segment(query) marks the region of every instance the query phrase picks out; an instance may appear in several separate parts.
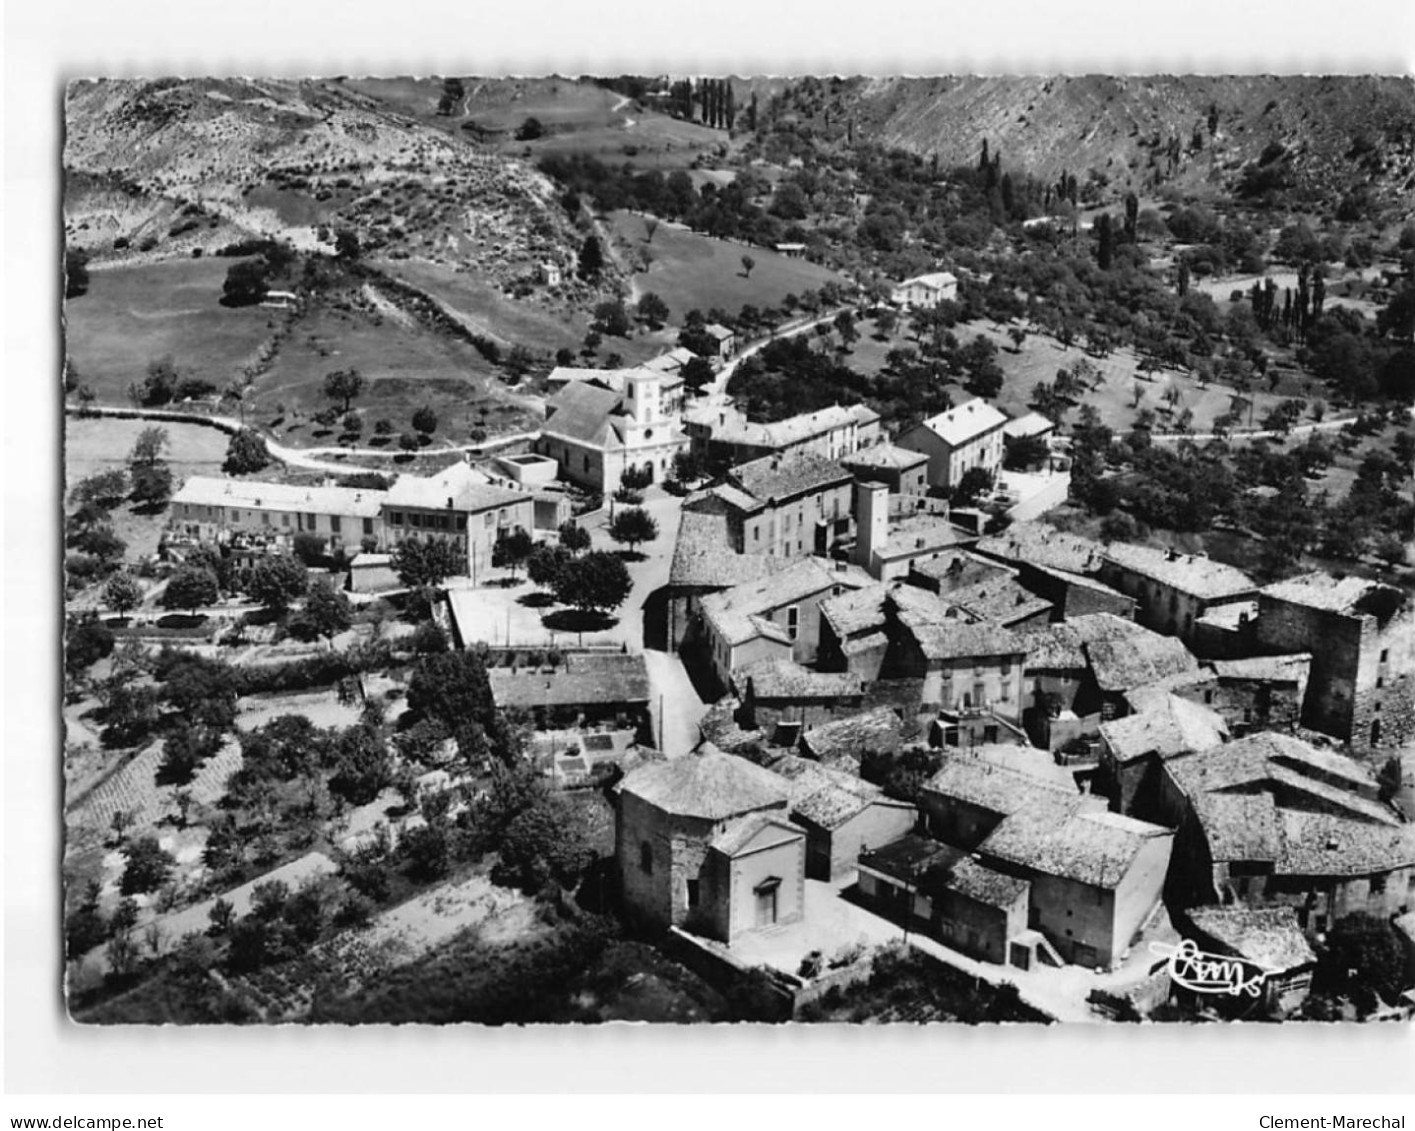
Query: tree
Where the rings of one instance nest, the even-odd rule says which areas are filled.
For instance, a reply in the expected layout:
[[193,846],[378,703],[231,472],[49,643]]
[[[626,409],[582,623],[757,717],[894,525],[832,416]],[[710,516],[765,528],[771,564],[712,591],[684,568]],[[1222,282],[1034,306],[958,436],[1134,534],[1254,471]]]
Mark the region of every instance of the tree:
[[162,607],[186,609],[193,613],[199,607],[212,604],[218,599],[219,591],[216,577],[207,569],[182,567],[177,570],[169,580],[159,600]]
[[752,271],[756,265],[756,261],[753,256],[744,254],[741,258],[741,262],[743,269],[744,277],[749,278]]
[[428,406],[424,405],[415,411],[411,419],[413,427],[420,433],[429,435],[436,431],[438,424],[438,418],[435,412]]
[[144,509],[157,510],[166,505],[172,493],[172,474],[170,469],[163,461],[154,464],[134,467],[131,476],[132,485],[131,498],[133,502]]
[[308,584],[308,571],[305,563],[290,555],[272,554],[262,558],[251,571],[250,578],[246,586],[247,593],[268,611],[274,613],[284,612],[292,602],[305,594]]
[[604,335],[619,337],[628,337],[632,327],[626,308],[622,302],[615,300],[599,303],[594,310],[594,327]]
[[460,575],[465,570],[465,561],[450,541],[438,539],[423,541],[408,539],[398,544],[392,555],[392,567],[402,583],[409,588],[424,589],[440,586],[447,577]]
[[65,299],[73,299],[86,293],[89,285],[88,254],[81,249],[67,248],[65,256]]
[[324,637],[332,643],[334,636],[348,629],[352,622],[352,609],[348,597],[327,578],[319,578],[309,586],[301,618],[316,636]]
[[1353,914],[1337,921],[1327,935],[1313,979],[1314,988],[1351,996],[1363,1013],[1375,1009],[1377,996],[1387,1002],[1394,1002],[1404,987],[1404,953],[1396,931],[1385,920],[1364,914]]
[[166,736],[163,743],[163,755],[155,778],[159,785],[177,784],[184,785],[191,781],[202,764],[217,753],[221,744],[221,734],[218,730],[181,720]]
[[399,439],[399,446],[402,451],[408,453],[416,452],[421,445],[420,444],[417,435],[411,432],[403,432]]
[[357,236],[351,229],[341,228],[336,232],[335,241],[336,258],[345,262],[352,262],[358,259],[361,252],[361,245]]
[[543,137],[545,133],[545,128],[542,122],[533,116],[528,116],[515,133],[516,139],[520,141],[532,141]]
[[859,336],[854,317],[849,311],[842,311],[835,318],[833,324],[835,330],[839,336],[843,346],[848,350],[857,341]]
[[112,653],[115,641],[112,631],[97,618],[96,614],[90,614],[70,619],[66,626],[64,646],[64,663],[66,672],[71,676],[77,676],[98,661]]
[[563,544],[554,546],[544,543],[535,547],[526,559],[526,571],[529,578],[537,587],[553,590],[560,572],[568,562],[573,561],[573,554]]
[[241,475],[261,471],[270,464],[271,458],[264,438],[252,429],[242,429],[233,435],[229,443],[222,471],[229,475]]
[[618,510],[607,531],[614,541],[629,545],[632,552],[639,543],[652,541],[657,538],[659,531],[658,524],[649,512],[639,507],[631,507]]
[[120,892],[124,895],[134,895],[153,891],[166,883],[176,862],[175,858],[161,847],[155,837],[144,837],[127,845],[124,850],[126,865],[120,881]]
[[670,316],[670,311],[665,301],[657,295],[651,292],[647,292],[640,299],[637,305],[637,315],[652,330],[659,330]]
[[361,723],[345,731],[336,742],[333,754],[333,773],[329,782],[329,791],[355,806],[364,805],[374,800],[382,790],[392,782],[393,771],[386,741],[377,729]]
[[992,488],[994,480],[993,474],[985,468],[973,467],[965,472],[953,490],[951,500],[955,506],[968,507],[974,505],[978,499]]
[[509,568],[514,579],[516,570],[529,556],[535,545],[533,537],[526,531],[518,527],[510,531],[502,531],[493,546],[492,565],[497,568]]
[[681,374],[686,385],[691,389],[696,392],[711,384],[715,377],[715,372],[710,362],[703,357],[694,355],[683,367]]
[[604,257],[602,248],[598,239],[595,235],[590,235],[585,241],[580,252],[578,262],[578,273],[581,278],[592,283],[598,281],[603,271],[604,265]]
[[590,548],[591,542],[591,534],[572,520],[566,520],[558,529],[559,544],[573,554],[577,554]]
[[142,430],[134,444],[129,456],[129,468],[148,467],[161,463],[161,456],[170,441],[166,429],[159,427],[149,427]]
[[104,589],[104,600],[108,607],[121,614],[125,614],[139,607],[143,601],[144,591],[139,582],[129,573],[121,572],[111,577]]
[[342,402],[342,413],[349,413],[353,400],[358,397],[364,387],[364,379],[357,369],[350,368],[332,371],[325,376],[323,384],[323,391],[328,398]]
[[556,584],[555,593],[558,600],[583,611],[607,611],[620,607],[632,591],[632,580],[623,561],[614,554],[596,551],[585,554],[562,570]]
[[239,261],[229,269],[223,284],[222,305],[233,307],[256,305],[264,300],[269,290],[268,280],[269,264],[261,257]]

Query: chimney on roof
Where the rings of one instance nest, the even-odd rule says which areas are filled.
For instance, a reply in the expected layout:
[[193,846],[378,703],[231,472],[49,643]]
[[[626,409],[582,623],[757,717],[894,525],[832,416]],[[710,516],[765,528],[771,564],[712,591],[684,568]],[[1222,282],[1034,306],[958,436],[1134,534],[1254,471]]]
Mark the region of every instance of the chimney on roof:
[[1326,843],[1326,850],[1336,852],[1334,851],[1339,851],[1340,847],[1338,840],[1334,837],[1329,837]]
[[1171,547],[1166,551],[1166,560],[1172,562],[1178,560],[1179,555],[1175,549]]

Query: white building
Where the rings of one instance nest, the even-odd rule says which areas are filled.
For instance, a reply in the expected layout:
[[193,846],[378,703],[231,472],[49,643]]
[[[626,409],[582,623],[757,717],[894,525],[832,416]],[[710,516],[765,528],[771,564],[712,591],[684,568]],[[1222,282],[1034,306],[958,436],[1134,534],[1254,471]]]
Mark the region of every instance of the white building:
[[547,405],[547,419],[534,446],[535,452],[559,461],[562,477],[604,493],[617,491],[627,468],[646,468],[655,483],[670,476],[673,457],[689,445],[676,412],[665,411],[662,399],[664,379],[661,374],[640,370],[624,374],[622,394],[592,382],[572,382],[551,398]]
[[891,302],[904,308],[923,307],[929,308],[938,306],[942,301],[957,301],[958,280],[954,274],[945,271],[918,276],[904,281],[895,286],[891,293]]
[[451,541],[466,564],[466,575],[474,577],[491,565],[493,546],[502,534],[520,528],[528,532],[535,529],[535,493],[489,483],[485,475],[465,463],[457,463],[433,477],[402,476],[383,499],[383,525],[390,548],[408,540],[436,540]]
[[331,486],[309,486],[197,476],[189,478],[171,500],[171,527],[176,533],[202,541],[224,542],[238,533],[288,550],[296,533],[313,533],[326,539],[330,552],[344,548],[358,549],[368,540],[376,547],[384,540],[380,513],[385,491]]
[[929,457],[928,481],[932,486],[944,488],[955,486],[966,472],[973,468],[981,468],[996,476],[1001,467],[1004,453],[1003,437],[1008,418],[996,408],[983,400],[975,398],[926,420],[902,433],[895,442],[898,447],[923,453]]

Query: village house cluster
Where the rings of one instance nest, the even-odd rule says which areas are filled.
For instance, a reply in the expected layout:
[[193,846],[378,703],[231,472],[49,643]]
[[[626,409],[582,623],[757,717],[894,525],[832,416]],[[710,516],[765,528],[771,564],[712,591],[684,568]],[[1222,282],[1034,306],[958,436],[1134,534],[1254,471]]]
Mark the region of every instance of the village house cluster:
[[[999,478],[1008,442],[1051,435],[1051,422],[1034,414],[1013,421],[985,400],[969,400],[889,437],[866,405],[836,406],[771,423],[753,422],[723,393],[689,397],[680,371],[693,356],[679,348],[645,365],[617,370],[553,369],[545,422],[529,451],[396,480],[387,491],[190,478],[172,500],[174,537],[276,549],[309,532],[375,566],[406,539],[449,539],[473,582],[489,567],[497,538],[514,529],[549,538],[571,515],[572,488],[611,495],[632,471],[655,485],[675,476],[675,456],[690,452],[710,476],[683,500],[663,598],[667,643],[710,702],[697,750],[666,759],[654,753],[651,671],[639,652],[578,650],[558,665],[492,672],[496,705],[527,713],[559,785],[586,784],[617,767],[615,859],[626,914],[668,933],[695,961],[752,967],[784,928],[810,954],[844,903],[990,970],[1024,974],[1071,966],[1106,973],[1122,995],[1154,982],[1147,942],[1188,938],[1270,970],[1270,1007],[1284,1012],[1301,1003],[1315,958],[1309,941],[1352,911],[1395,917],[1415,906],[1415,826],[1374,771],[1383,753],[1415,737],[1415,604],[1399,588],[1316,573],[1263,587],[1232,566],[1171,550],[1090,540],[1047,526],[999,495],[991,513],[949,506],[949,493],[971,469]],[[892,300],[904,307],[934,305],[957,292],[954,276],[941,272],[900,283]],[[724,366],[739,348],[730,330],[709,326]],[[459,646],[473,643],[466,617],[454,616]],[[889,767],[915,766],[908,790]]]

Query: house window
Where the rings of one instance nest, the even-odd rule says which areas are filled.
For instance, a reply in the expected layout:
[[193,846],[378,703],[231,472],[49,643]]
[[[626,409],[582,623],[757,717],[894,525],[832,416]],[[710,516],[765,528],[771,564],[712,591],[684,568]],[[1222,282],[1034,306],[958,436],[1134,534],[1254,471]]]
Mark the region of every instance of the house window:
[[489,528],[495,525],[495,515],[490,512],[487,512],[484,517],[484,526]]
[[787,628],[789,637],[793,640],[797,639],[799,623],[799,611],[798,606],[788,606],[786,611],[787,615]]
[[696,879],[688,879],[686,882],[686,890],[687,906],[691,909],[697,908],[699,904],[700,893],[699,890],[699,881]]
[[290,523],[290,518],[289,514],[282,514],[282,526],[289,528]]
[[653,857],[651,845],[648,841],[643,841],[640,847],[640,868],[646,874],[652,874],[653,870]]
[[1383,663],[1388,662],[1389,650],[1388,648],[1381,651],[1379,657],[1379,662]]
[[423,515],[416,513],[411,513],[409,516],[409,524],[415,528],[421,529],[423,525]]
[[330,521],[330,528],[331,532],[336,534],[341,533],[341,518],[338,516],[331,516]]
[[1213,700],[1213,690],[1205,690],[1203,694],[1203,699],[1205,704],[1208,705],[1212,704]]
[[363,533],[366,535],[372,535],[374,532],[374,526],[373,519],[367,517],[363,519]]
[[503,508],[498,512],[498,525],[506,525],[508,518],[508,511]]
[[390,511],[388,516],[390,524],[395,526],[399,526],[403,525],[403,516],[402,512]]
[[1386,889],[1386,876],[1383,874],[1371,876],[1369,884],[1369,891],[1372,896],[1383,894]]
[[263,512],[261,516],[263,525],[267,526],[271,526],[271,515],[267,512]]

